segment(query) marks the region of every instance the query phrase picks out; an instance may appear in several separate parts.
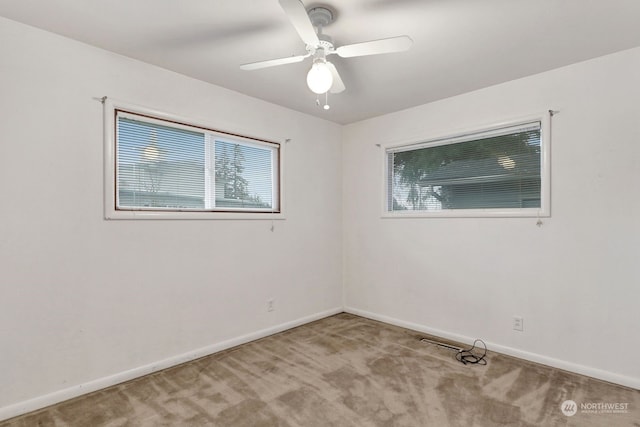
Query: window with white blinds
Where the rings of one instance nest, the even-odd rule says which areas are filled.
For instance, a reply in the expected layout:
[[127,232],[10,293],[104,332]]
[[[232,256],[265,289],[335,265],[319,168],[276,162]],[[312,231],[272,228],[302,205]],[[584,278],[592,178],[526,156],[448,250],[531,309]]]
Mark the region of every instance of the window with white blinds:
[[115,109],[115,211],[160,212],[225,212],[248,213],[280,213],[279,165],[280,153],[279,144],[229,134]]
[[546,216],[548,207],[548,177],[546,155],[547,150],[542,119],[417,143],[386,148],[386,212],[400,216],[414,213],[438,216],[492,216],[496,215],[515,216]]

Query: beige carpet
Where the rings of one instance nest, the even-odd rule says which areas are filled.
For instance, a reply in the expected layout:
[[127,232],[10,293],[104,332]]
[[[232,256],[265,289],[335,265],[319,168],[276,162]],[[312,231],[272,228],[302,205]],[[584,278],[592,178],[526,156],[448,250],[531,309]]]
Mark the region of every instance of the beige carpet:
[[[2,423],[0,427],[37,426],[279,426],[438,426],[640,426],[640,392],[600,381],[489,352],[487,366],[465,366],[454,359],[454,352],[420,341],[418,333],[347,314],[340,314],[304,326],[73,400]],[[577,402],[577,413],[569,418],[559,408],[565,399]],[[627,413],[605,413],[601,406],[614,403],[627,404]],[[590,404],[591,412],[581,409],[580,404]]]

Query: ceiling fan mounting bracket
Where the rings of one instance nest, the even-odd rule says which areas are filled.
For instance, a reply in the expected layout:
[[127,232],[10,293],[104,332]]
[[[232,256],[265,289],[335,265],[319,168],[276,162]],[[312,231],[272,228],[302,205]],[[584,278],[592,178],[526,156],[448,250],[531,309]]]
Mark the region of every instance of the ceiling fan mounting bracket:
[[335,16],[334,12],[326,6],[314,6],[307,9],[307,13],[311,22],[313,26],[321,28],[329,25],[334,22]]

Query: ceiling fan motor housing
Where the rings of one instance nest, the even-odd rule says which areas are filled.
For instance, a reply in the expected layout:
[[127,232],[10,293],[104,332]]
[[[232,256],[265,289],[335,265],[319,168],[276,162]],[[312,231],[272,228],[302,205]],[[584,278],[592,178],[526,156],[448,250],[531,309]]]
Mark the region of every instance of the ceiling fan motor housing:
[[320,34],[318,38],[319,38],[319,44],[318,46],[326,51],[326,52],[333,51],[334,47],[334,45],[331,37],[327,35],[323,34]]

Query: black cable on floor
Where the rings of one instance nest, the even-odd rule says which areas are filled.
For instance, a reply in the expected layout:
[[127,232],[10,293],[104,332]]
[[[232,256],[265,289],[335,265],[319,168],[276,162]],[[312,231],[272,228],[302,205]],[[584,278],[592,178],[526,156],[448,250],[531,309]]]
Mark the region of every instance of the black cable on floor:
[[[456,355],[456,359],[460,362],[466,365],[469,364],[475,364],[486,365],[487,361],[485,357],[487,353],[487,347],[485,343],[481,339],[476,339],[473,344],[471,348],[467,350],[461,349]],[[480,356],[473,354],[473,350],[475,349],[478,342],[482,343],[484,349],[484,353]]]

